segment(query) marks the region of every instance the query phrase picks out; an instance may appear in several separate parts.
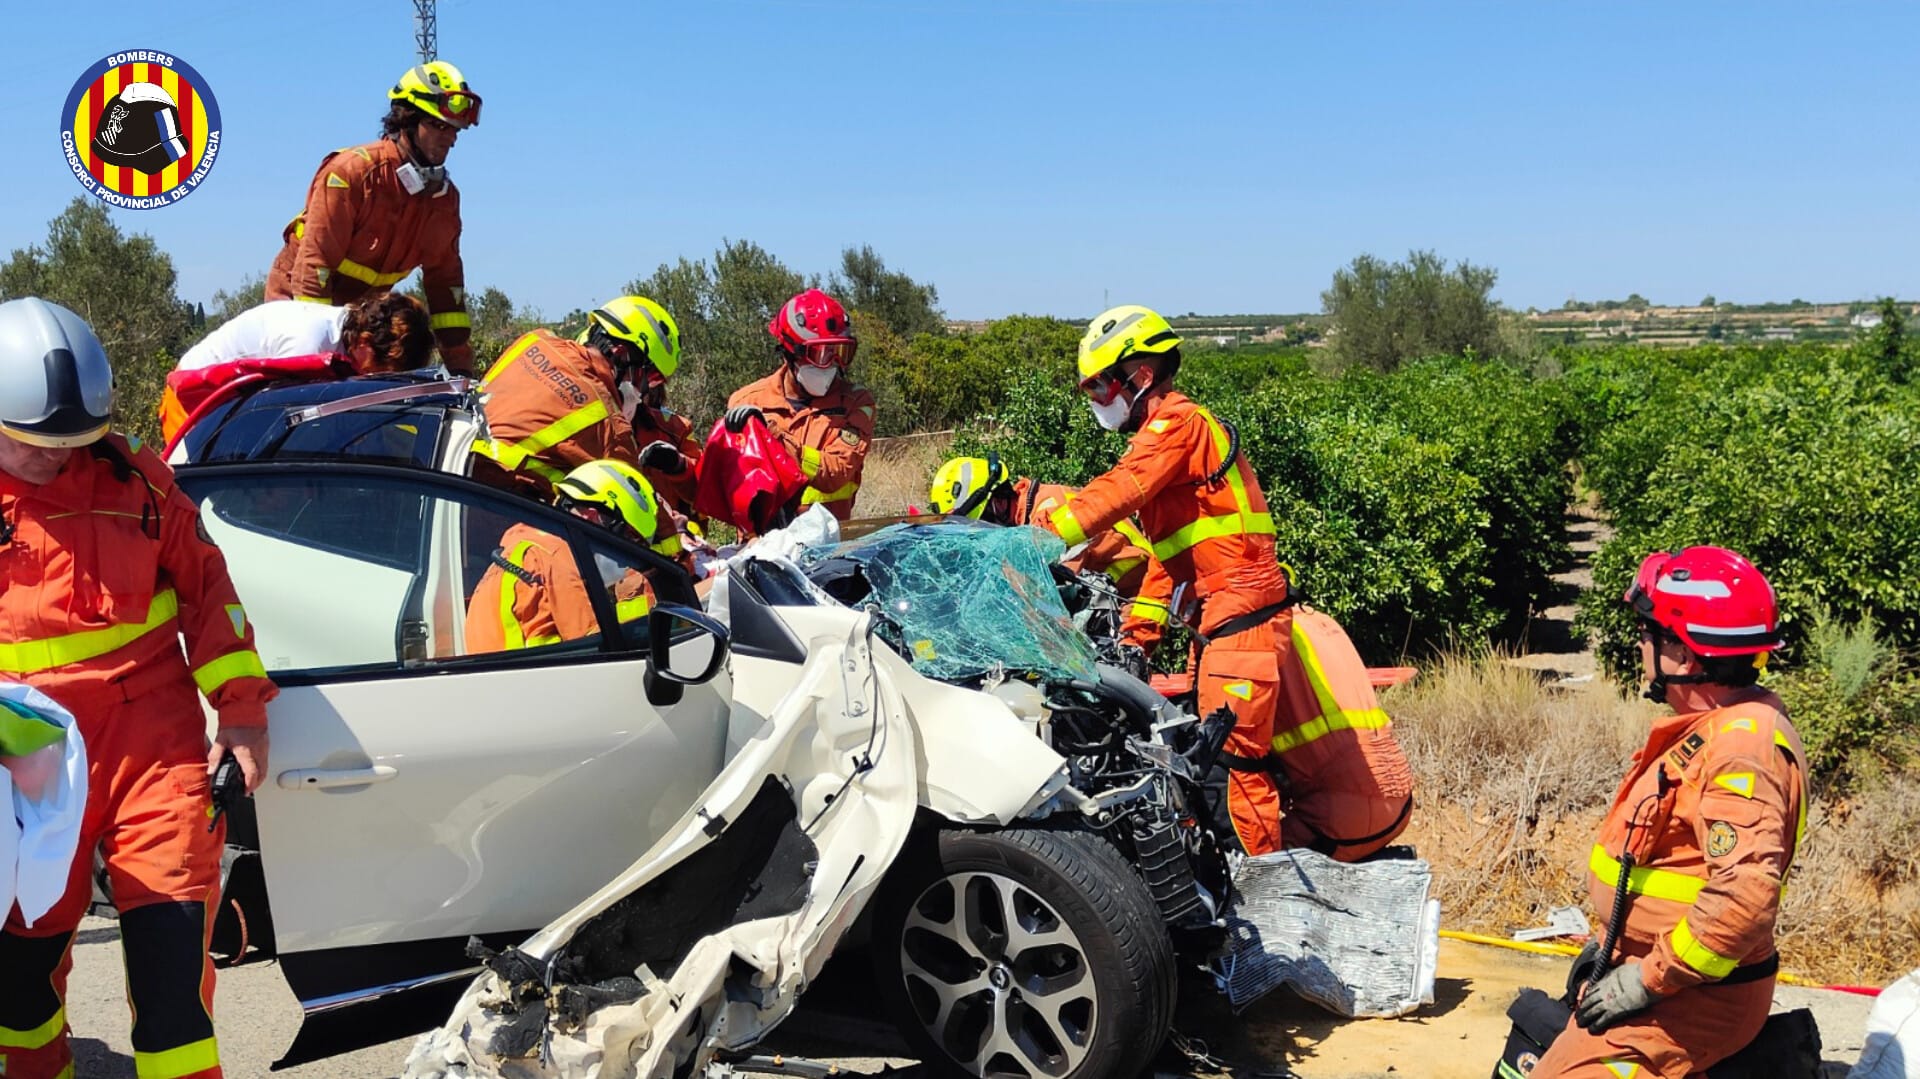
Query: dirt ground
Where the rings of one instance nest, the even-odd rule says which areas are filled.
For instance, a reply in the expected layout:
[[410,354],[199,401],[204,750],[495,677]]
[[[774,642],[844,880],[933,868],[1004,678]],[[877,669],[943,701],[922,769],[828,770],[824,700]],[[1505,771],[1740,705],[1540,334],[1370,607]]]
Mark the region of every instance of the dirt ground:
[[[1522,988],[1534,987],[1556,992],[1564,985],[1569,960],[1443,939],[1433,1004],[1410,1016],[1391,1020],[1342,1020],[1286,992],[1273,994],[1236,1018],[1203,984],[1187,985],[1175,1029],[1202,1039],[1219,1064],[1196,1066],[1188,1075],[1293,1076],[1303,1079],[1370,1079],[1387,1076],[1427,1079],[1487,1079],[1511,1027],[1504,1010]],[[1775,1009],[1813,1008],[1830,1071],[1841,1076],[1860,1053],[1872,999],[1847,993],[1783,987],[1776,994]],[[1184,1073],[1163,1067],[1162,1074]]]
[[[1186,979],[1174,1027],[1188,1047],[1212,1059],[1194,1059],[1170,1045],[1152,1065],[1155,1076],[1297,1077],[1301,1079],[1358,1079],[1387,1076],[1427,1079],[1486,1079],[1508,1032],[1505,1006],[1527,985],[1553,990],[1564,983],[1567,960],[1442,940],[1434,1005],[1398,1020],[1341,1020],[1282,990],[1235,1017],[1202,977]],[[76,943],[68,1009],[76,1033],[77,1079],[132,1079],[134,1073],[115,922],[90,918]],[[830,1061],[851,1074],[910,1066],[893,1032],[876,1016],[870,988],[850,980],[821,984],[803,1009],[777,1032],[765,1049]],[[300,1010],[272,964],[261,963],[221,972],[215,1012],[227,1074],[238,1077],[264,1076],[297,1029]],[[1839,1076],[1861,1049],[1870,998],[1835,992],[1782,988],[1775,1007],[1814,1007],[1827,1053]],[[396,1075],[414,1039],[410,1037],[278,1073],[297,1079],[371,1079]]]

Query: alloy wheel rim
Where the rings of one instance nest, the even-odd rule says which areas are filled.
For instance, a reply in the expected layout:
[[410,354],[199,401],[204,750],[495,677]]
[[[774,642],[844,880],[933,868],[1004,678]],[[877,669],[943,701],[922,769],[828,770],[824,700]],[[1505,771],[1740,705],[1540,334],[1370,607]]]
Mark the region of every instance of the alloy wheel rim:
[[996,873],[960,872],[933,881],[912,903],[899,943],[902,979],[916,1017],[942,1051],[969,1073],[983,1077],[1062,1077],[1074,1072],[1089,1054],[1098,1018],[1097,990],[1082,942],[1058,911],[1025,885]]

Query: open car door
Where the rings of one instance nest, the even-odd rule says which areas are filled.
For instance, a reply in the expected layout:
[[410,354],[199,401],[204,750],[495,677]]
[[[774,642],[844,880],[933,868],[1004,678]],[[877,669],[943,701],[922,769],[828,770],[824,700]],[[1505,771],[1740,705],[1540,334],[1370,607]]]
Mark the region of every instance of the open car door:
[[[617,602],[615,588],[590,585],[645,577],[656,603],[695,604],[690,583],[677,566],[568,515],[444,474],[373,465],[276,463],[182,468],[179,482],[200,503],[203,527],[223,549],[280,696],[269,706],[270,771],[253,804],[274,946],[307,1019],[283,1066],[424,1029],[441,1019],[477,966],[464,955],[467,938],[515,942],[594,893],[678,821],[723,767],[731,690],[724,671],[666,708],[649,703],[646,603]],[[500,649],[500,633],[468,635],[468,626],[503,617],[501,595],[544,584],[503,556],[502,541],[509,533],[560,554],[590,587],[590,631],[572,639],[534,637]],[[674,649],[725,648],[722,638],[686,633]]]

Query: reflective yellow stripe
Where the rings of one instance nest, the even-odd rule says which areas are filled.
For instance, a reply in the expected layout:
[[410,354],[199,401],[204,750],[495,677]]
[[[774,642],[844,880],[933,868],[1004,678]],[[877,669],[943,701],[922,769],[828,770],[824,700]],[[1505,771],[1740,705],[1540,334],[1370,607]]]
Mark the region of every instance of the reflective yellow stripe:
[[483,387],[489,384],[502,372],[534,345],[538,339],[534,333],[528,332],[517,339],[488,370],[482,380]]
[[66,1026],[64,1007],[59,1007],[51,1018],[32,1030],[17,1030],[0,1025],[0,1048],[32,1050],[40,1049],[53,1041]]
[[[1235,462],[1226,472],[1226,480],[1236,508],[1234,513],[1196,520],[1150,547],[1154,557],[1164,562],[1207,540],[1237,535],[1274,535],[1276,530],[1270,513],[1253,513],[1239,462]],[[1206,408],[1197,408],[1196,412],[1210,428],[1217,450],[1224,461],[1232,445],[1224,429]]]
[[407,276],[407,272],[391,273],[381,273],[350,259],[343,259],[336,268],[339,273],[372,286],[383,287],[396,283]]
[[860,485],[856,482],[851,482],[831,492],[822,492],[809,486],[803,493],[801,501],[802,505],[808,505],[841,501],[853,499]]
[[597,423],[607,420],[608,413],[605,403],[598,400],[574,411],[514,444],[515,448],[529,454],[534,454],[560,443]]
[[471,328],[471,316],[464,311],[435,314],[430,317],[430,328],[435,331],[456,328]]
[[541,477],[556,485],[566,475],[562,470],[548,465],[515,446],[501,444],[492,440],[478,439],[472,445],[472,453],[495,461],[508,471],[526,471]]
[[51,638],[0,645],[0,671],[16,674],[28,674],[84,661],[108,654],[167,624],[176,617],[178,606],[175,591],[168,589],[156,594],[151,601],[147,617],[142,624],[128,623]]
[[1684,916],[1671,931],[1670,942],[1678,959],[1687,966],[1709,978],[1718,979],[1726,977],[1738,966],[1737,960],[1723,956],[1707,947],[1695,938]]
[[630,599],[616,602],[616,618],[621,623],[628,623],[647,615],[651,608],[651,598],[643,594]]
[[299,296],[294,298],[300,302],[305,302],[326,305],[331,305],[331,300],[325,297]]
[[[1634,867],[1627,876],[1627,892],[1691,905],[1705,885],[1705,880],[1673,871],[1646,867]],[[1592,852],[1589,865],[1591,872],[1602,882],[1611,887],[1616,887],[1622,865],[1607,853],[1603,846],[1596,844]]]
[[802,447],[799,464],[804,475],[810,479],[816,476],[822,467],[822,456],[820,450],[813,447]]
[[253,677],[265,678],[266,674],[261,658],[255,650],[245,650],[228,654],[201,666],[193,671],[195,681],[202,693],[210,696],[228,682],[236,678]]
[[1058,534],[1069,548],[1086,542],[1087,538],[1086,534],[1074,516],[1069,506],[1063,506],[1051,515],[1050,522]]
[[55,1079],[74,1079],[75,1074],[74,1069],[75,1066],[73,1062],[69,1062],[56,1075]]
[[136,1050],[134,1055],[138,1079],[175,1079],[219,1067],[219,1056],[215,1037],[205,1039],[160,1052],[143,1052]]
[[[516,584],[520,581],[518,576],[503,567],[501,571],[499,614],[503,634],[504,648],[511,650],[528,647],[529,643],[514,613]],[[512,565],[524,570],[524,558],[527,551],[535,545],[532,540],[522,540],[506,558]]]
[[1390,717],[1381,709],[1343,709],[1338,702],[1310,639],[1301,625],[1296,622],[1292,631],[1293,643],[1323,714],[1297,728],[1276,734],[1272,742],[1274,751],[1283,753],[1307,744],[1336,730],[1351,729],[1380,729],[1390,725]]
[[1117,583],[1142,565],[1146,559],[1140,558],[1125,558],[1116,560],[1108,565],[1104,571],[1105,575]]
[[1142,532],[1129,521],[1124,519],[1113,526],[1113,530],[1120,534],[1135,546],[1144,550],[1149,549],[1151,545]]
[[1160,625],[1166,625],[1170,618],[1170,610],[1167,604],[1155,600],[1135,599],[1128,608],[1128,617]]

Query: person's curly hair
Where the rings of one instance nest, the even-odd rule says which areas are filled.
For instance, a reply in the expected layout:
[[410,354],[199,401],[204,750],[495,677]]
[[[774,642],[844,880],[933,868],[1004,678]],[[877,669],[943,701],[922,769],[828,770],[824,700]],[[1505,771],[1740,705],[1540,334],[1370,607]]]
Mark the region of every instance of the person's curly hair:
[[411,131],[427,114],[409,102],[398,100],[393,100],[386,115],[381,119],[381,133],[383,138],[391,138],[400,133]]
[[402,293],[381,292],[348,305],[348,313],[342,328],[343,346],[350,355],[357,345],[366,344],[373,356],[365,364],[355,361],[356,374],[387,373],[414,370],[426,365],[435,346],[428,312],[418,301]]

